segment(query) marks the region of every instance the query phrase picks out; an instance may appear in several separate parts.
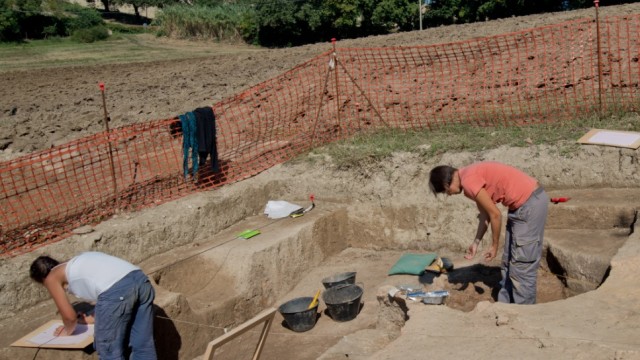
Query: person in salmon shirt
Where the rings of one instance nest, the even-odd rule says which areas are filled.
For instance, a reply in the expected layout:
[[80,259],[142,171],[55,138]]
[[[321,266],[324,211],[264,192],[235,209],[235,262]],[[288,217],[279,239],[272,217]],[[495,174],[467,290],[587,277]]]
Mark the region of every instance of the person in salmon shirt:
[[501,267],[502,278],[498,298],[498,302],[524,304],[536,304],[537,272],[541,261],[544,231],[548,210],[549,197],[537,180],[516,168],[499,162],[487,161],[475,163],[459,169],[446,165],[435,166],[430,172],[429,186],[434,195],[442,193],[449,195],[463,194],[475,202],[479,211],[479,221],[475,237],[468,249],[465,258],[470,259],[474,258],[484,235],[490,226],[492,240],[490,248],[483,254],[485,261],[491,261],[496,257],[502,228],[502,212],[497,206],[498,202],[508,208],[505,241]]

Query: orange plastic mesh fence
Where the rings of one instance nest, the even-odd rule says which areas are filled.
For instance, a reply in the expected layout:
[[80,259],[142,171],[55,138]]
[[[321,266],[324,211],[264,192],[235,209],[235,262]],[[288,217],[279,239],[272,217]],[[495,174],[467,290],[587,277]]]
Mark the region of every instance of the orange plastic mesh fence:
[[182,132],[176,129],[177,118],[117,128],[0,164],[0,257],[12,256],[64,238],[74,228],[99,221],[121,210],[136,210],[247,178],[317,146],[353,135],[385,128],[428,129],[451,123],[466,123],[475,125],[548,123],[612,108],[635,109],[640,76],[639,15],[601,19],[599,25],[590,18],[493,37],[440,45],[379,48],[339,48],[331,50],[278,76],[214,105],[218,158],[221,170],[213,173],[210,162],[200,167],[197,178],[185,177],[183,171]]

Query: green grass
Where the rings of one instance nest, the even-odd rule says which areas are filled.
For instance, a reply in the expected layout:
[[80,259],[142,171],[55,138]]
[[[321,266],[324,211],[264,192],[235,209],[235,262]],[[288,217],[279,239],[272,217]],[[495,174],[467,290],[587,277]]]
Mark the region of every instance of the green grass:
[[114,32],[107,40],[90,43],[79,43],[67,38],[58,38],[28,41],[18,44],[0,43],[0,72],[70,66],[98,65],[165,60],[173,60],[211,56],[222,53],[233,53],[252,52],[260,49],[247,46],[221,46],[209,43],[190,41],[171,41],[164,39],[158,39],[155,35],[148,33],[139,34]]
[[114,37],[109,40],[85,44],[76,42],[68,38],[60,38],[44,40],[35,40],[16,45],[10,44],[0,44],[0,71],[23,70],[52,67],[86,65],[91,65],[137,61],[142,61],[141,57],[137,54],[144,49],[135,40],[135,35],[123,35]]
[[340,170],[380,161],[395,152],[405,152],[416,153],[426,158],[439,156],[446,152],[454,152],[467,151],[472,152],[496,148],[501,146],[522,147],[547,144],[556,146],[559,156],[570,157],[578,151],[581,146],[576,141],[593,128],[623,131],[640,131],[640,121],[636,113],[615,112],[601,116],[593,115],[552,124],[517,126],[492,126],[482,127],[464,124],[444,125],[434,130],[406,131],[391,129],[369,134],[361,134],[349,139],[337,142],[312,150],[309,156],[304,156],[294,160],[313,162],[322,157],[317,155],[328,155]]

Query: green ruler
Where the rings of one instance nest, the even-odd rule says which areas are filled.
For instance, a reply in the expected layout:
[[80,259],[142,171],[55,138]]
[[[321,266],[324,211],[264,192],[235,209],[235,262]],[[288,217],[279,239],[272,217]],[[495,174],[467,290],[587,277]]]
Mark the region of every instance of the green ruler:
[[239,234],[238,235],[239,238],[248,239],[255,236],[260,234],[261,232],[258,230],[246,230]]

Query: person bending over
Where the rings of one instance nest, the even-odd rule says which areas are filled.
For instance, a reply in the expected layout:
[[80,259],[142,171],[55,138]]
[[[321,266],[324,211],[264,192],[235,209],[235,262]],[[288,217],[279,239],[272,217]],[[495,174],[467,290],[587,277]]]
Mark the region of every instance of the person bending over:
[[434,195],[441,193],[452,195],[463,193],[468,198],[475,202],[479,211],[479,221],[475,237],[464,258],[471,259],[475,256],[480,242],[490,225],[492,240],[491,245],[484,255],[486,262],[494,259],[497,253],[502,225],[502,215],[496,204],[500,203],[508,208],[505,242],[501,268],[502,278],[498,298],[499,302],[523,304],[536,304],[537,275],[542,253],[544,229],[548,210],[549,197],[536,180],[518,169],[502,163],[489,161],[475,163],[459,169],[445,165],[437,166],[430,171],[429,186]]
[[[84,252],[62,263],[48,256],[41,256],[34,260],[30,268],[30,275],[33,280],[45,286],[53,300],[62,318],[63,324],[55,330],[54,335],[59,336],[72,335],[78,323],[94,323],[94,346],[100,359],[123,359],[131,346],[131,359],[140,360],[153,360],[157,359],[153,334],[153,303],[155,292],[146,275],[136,266],[122,259],[99,252]],[[94,317],[76,313],[65,292],[95,303]]]

